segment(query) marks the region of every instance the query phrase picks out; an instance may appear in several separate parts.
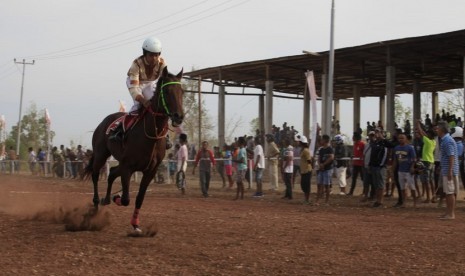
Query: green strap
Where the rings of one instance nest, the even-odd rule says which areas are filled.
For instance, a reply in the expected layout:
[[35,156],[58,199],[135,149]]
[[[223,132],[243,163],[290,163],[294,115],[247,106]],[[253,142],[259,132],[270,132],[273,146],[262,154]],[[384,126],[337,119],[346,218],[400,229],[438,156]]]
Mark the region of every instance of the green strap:
[[168,107],[167,107],[163,91],[163,89],[165,86],[177,84],[181,85],[181,82],[175,81],[176,82],[172,82],[162,83],[160,92],[162,101],[162,104],[167,114],[170,114]]

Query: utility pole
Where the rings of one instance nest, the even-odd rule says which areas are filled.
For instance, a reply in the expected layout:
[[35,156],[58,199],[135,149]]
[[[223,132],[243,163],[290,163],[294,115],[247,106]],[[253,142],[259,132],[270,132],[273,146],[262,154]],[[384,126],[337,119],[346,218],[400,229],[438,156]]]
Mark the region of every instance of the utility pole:
[[26,62],[24,58],[21,62],[17,62],[15,58],[13,63],[17,64],[21,64],[23,65],[22,76],[21,90],[20,99],[19,114],[17,138],[16,154],[19,155],[20,153],[20,139],[21,127],[22,107],[23,95],[24,87],[25,67],[27,65],[34,65],[35,61],[36,60],[32,60],[32,62]]

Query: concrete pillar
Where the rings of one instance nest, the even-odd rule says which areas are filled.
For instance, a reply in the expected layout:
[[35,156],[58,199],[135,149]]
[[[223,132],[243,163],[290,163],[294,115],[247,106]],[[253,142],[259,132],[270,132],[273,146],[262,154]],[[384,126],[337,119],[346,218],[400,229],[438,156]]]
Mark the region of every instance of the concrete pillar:
[[415,126],[417,120],[420,119],[421,119],[421,95],[419,82],[416,79],[413,85],[413,87],[412,94],[413,92],[413,122],[410,123],[412,124],[410,125]]
[[225,87],[222,85],[219,86],[218,101],[218,145],[221,149],[225,142]]
[[386,101],[385,96],[380,96],[379,99],[379,120],[382,122],[383,126],[386,126]]
[[334,100],[333,99],[334,105],[334,116],[336,120],[340,120],[340,100],[338,99]]
[[360,121],[360,86],[358,85],[354,85],[353,88],[353,132],[357,129],[357,125],[361,126]]
[[268,79],[265,83],[266,90],[265,107],[265,134],[270,133],[272,128],[273,122],[273,81],[269,80]]
[[436,114],[439,113],[439,108],[438,93],[436,92],[432,92],[432,113],[431,118],[433,122],[437,123],[435,119],[436,118]]
[[[331,121],[332,122],[331,127],[331,131],[332,131],[331,135],[333,136],[337,134],[337,128],[336,123],[338,120],[340,124],[340,100],[338,99],[334,99],[333,102],[334,107],[332,108],[334,111],[334,116],[333,116],[330,117],[332,118]],[[333,129],[333,121],[334,119],[334,124],[335,124]],[[333,119],[332,117],[333,117],[335,118]]]
[[308,87],[306,87],[306,91],[304,91],[303,108],[303,126],[302,131],[303,129],[303,135],[307,137],[308,138],[310,134],[310,93]]
[[[259,125],[260,133],[265,134],[266,134],[265,127],[265,97],[264,95],[260,95],[259,98],[259,108],[258,106],[259,114]],[[264,137],[260,137],[262,138],[262,146],[264,143]]]
[[395,97],[395,67],[390,65],[386,67],[386,123],[385,127],[388,132],[394,133],[395,127],[394,128],[395,116],[395,111],[394,113],[395,103],[394,101]]

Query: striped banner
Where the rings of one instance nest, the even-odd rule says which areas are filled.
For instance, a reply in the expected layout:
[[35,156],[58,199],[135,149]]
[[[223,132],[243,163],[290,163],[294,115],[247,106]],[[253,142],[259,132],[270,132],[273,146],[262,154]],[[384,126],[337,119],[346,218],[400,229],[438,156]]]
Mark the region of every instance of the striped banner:
[[311,156],[314,156],[314,152],[316,140],[317,131],[318,127],[317,118],[317,97],[315,84],[313,71],[307,71],[306,73],[307,81],[307,85],[309,89],[310,96],[311,110],[312,114],[311,115],[312,119],[311,128],[311,139],[309,151],[310,151]]

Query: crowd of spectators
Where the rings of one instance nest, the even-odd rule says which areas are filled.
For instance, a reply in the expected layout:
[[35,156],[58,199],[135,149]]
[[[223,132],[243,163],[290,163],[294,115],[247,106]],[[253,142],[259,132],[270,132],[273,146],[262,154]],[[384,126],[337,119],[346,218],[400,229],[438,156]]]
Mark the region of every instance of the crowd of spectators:
[[[296,177],[304,178],[309,184],[301,183],[305,204],[312,204],[310,196],[312,172],[316,179],[317,191],[314,204],[319,204],[319,199],[324,198],[324,204],[329,204],[329,195],[335,192],[335,187],[339,188],[337,193],[342,196],[353,196],[359,179],[362,183],[361,201],[371,202],[374,208],[385,206],[383,198],[393,197],[397,189],[397,202],[394,207],[411,206],[408,202],[410,197],[414,208],[420,203],[442,203],[444,199],[448,208],[442,219],[452,219],[456,216],[453,211],[456,197],[450,197],[458,192],[458,173],[462,175],[462,184],[465,189],[465,169],[463,163],[463,122],[460,118],[443,110],[432,118],[427,113],[423,120],[412,122],[406,119],[401,128],[396,123],[394,134],[386,132],[381,121],[367,122],[364,130],[358,125],[353,133],[351,148],[347,147],[347,138],[341,134],[339,122],[333,118],[331,135],[317,135],[316,147],[312,151],[316,156],[308,156],[310,140],[293,127],[285,123],[280,127],[273,125],[270,133],[262,133],[258,129],[253,137],[247,135],[236,137],[232,143],[210,148],[206,140],[198,151],[194,145],[189,145],[185,134],[177,145],[167,155],[169,177],[176,183],[183,181],[182,192],[185,193],[185,172],[188,162],[194,161],[193,174],[198,165],[202,193],[205,198],[209,196],[208,189],[212,170],[220,175],[223,189],[232,189],[236,183],[237,190],[236,199],[244,199],[244,189],[252,189],[254,182],[257,188],[252,196],[261,198],[267,193],[283,192],[283,199],[293,199],[293,189]],[[28,165],[31,173],[42,175],[49,173],[62,178],[78,178],[89,159],[91,152],[83,150],[80,144],[76,149],[66,148],[62,145],[52,149],[50,155],[42,149],[28,148]],[[10,170],[17,171],[20,165],[14,150],[10,148],[8,152],[4,151],[0,158],[1,171],[6,172],[6,166],[10,163]],[[264,189],[263,174],[267,169],[269,176],[269,189]],[[449,164],[446,154],[453,160],[452,156],[458,160]],[[280,191],[279,181],[284,183],[284,190]],[[350,189],[346,189],[350,177]]]

